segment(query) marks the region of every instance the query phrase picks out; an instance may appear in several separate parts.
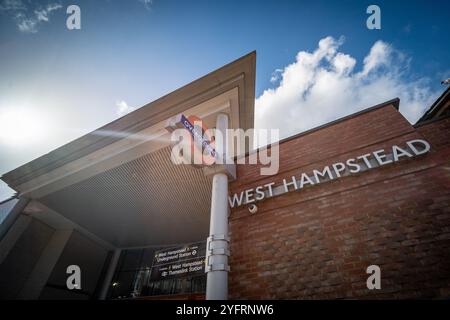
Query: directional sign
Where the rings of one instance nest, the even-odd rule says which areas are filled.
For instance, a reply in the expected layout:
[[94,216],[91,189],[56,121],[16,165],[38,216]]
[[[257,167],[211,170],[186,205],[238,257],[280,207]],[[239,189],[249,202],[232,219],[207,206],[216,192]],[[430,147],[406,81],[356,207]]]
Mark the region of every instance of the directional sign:
[[156,251],[154,256],[151,273],[150,280],[155,281],[180,277],[185,277],[204,274],[204,263],[206,248],[206,242],[199,242],[197,243],[189,244],[182,246]]

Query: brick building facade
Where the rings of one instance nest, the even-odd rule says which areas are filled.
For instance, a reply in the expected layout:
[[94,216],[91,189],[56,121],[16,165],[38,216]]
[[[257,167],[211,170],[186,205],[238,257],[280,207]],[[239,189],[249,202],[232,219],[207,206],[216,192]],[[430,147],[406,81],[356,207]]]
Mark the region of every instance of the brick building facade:
[[[387,149],[394,144],[401,145],[412,139],[424,139],[432,145],[430,152],[415,159],[404,159],[399,162],[271,198],[257,204],[258,212],[251,215],[246,206],[232,209],[230,217],[231,247],[230,299],[330,299],[353,298],[427,298],[448,297],[450,293],[450,157],[450,117],[413,126],[396,110],[395,103],[379,106],[285,140],[280,143],[280,170],[276,176],[259,176],[259,165],[238,165],[239,179],[231,184],[229,192],[233,193],[269,182],[282,183],[283,178],[380,149]],[[381,290],[368,290],[366,284],[367,277],[366,268],[370,265],[378,265],[381,269]]]

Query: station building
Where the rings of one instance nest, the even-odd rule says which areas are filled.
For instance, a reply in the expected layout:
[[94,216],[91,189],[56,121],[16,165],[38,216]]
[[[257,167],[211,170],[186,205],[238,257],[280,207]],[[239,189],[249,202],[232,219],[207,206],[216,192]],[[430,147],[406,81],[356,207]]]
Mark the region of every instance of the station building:
[[[219,115],[226,115],[228,128],[253,129],[255,92],[255,53],[253,52],[115,121],[3,175],[1,179],[17,192],[17,196],[0,204],[0,299],[205,299],[212,281],[225,281],[225,299],[289,299],[450,298],[450,97],[448,88],[416,124],[412,126],[399,112],[400,100],[394,99],[283,140],[279,144],[279,171],[274,175],[260,175],[261,164],[237,164],[224,189],[217,188],[215,176],[196,166],[174,164],[171,160],[171,140],[167,122],[180,114],[198,116],[210,129],[217,126]],[[221,198],[227,200],[226,234],[213,234],[211,227]],[[381,272],[381,289],[367,288],[367,267],[377,265]],[[69,287],[70,265],[80,268],[80,288]],[[219,255],[220,264],[207,264],[212,253]],[[262,197],[256,199],[255,192],[258,186],[267,186]],[[221,271],[218,279],[209,278],[211,271]],[[214,247],[214,241],[223,243],[224,247]],[[233,195],[241,201],[233,203]],[[254,152],[248,149],[245,158]]]

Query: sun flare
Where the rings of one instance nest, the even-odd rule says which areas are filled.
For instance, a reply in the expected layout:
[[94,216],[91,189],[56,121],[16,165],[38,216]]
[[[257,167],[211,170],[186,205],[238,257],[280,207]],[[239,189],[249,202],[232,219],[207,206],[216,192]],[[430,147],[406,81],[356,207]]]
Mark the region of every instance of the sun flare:
[[25,146],[40,140],[43,137],[45,126],[37,113],[30,109],[20,108],[7,108],[3,109],[0,109],[0,143],[5,144],[19,146]]

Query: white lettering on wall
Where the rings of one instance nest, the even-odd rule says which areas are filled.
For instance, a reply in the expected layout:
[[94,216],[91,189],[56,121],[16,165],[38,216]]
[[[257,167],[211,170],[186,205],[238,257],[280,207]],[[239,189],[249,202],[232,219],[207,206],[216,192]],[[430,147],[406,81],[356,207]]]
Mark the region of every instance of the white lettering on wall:
[[[244,190],[229,197],[229,203],[231,208],[238,207],[242,205],[255,202],[278,195],[292,191],[300,190],[306,186],[319,184],[337,178],[379,167],[394,163],[404,158],[412,158],[429,152],[431,147],[427,141],[420,139],[416,139],[405,142],[408,149],[393,145],[390,154],[386,154],[384,149],[377,150],[342,162],[337,162],[331,165],[332,169],[328,166],[324,166],[321,170],[317,169],[312,170],[312,174],[300,173],[300,179],[296,176],[283,179],[282,185],[274,187],[275,183],[273,182],[250,189]],[[335,176],[333,178],[332,170]]]

